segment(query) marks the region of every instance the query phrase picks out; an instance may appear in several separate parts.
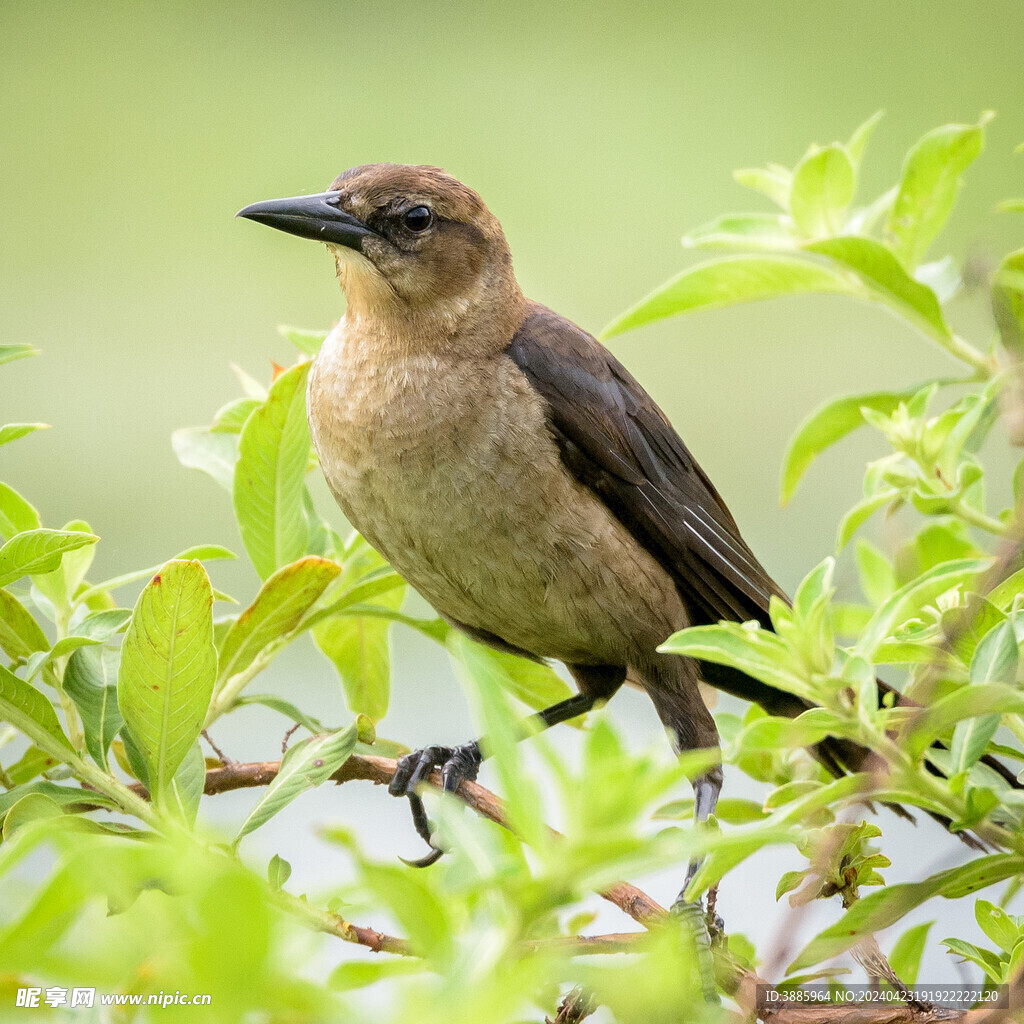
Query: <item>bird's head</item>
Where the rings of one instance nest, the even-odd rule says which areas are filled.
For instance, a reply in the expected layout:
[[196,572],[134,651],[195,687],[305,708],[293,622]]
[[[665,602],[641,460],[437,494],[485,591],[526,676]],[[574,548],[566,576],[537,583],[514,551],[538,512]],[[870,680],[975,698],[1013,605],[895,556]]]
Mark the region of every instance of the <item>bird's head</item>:
[[520,303],[507,242],[498,221],[475,192],[437,167],[385,164],[373,164],[352,168],[335,179],[328,192],[256,203],[241,210],[238,215],[299,236],[324,242],[335,258],[341,283],[347,293],[350,315],[366,318],[392,318],[433,323],[450,334],[466,321],[477,321],[480,312]]

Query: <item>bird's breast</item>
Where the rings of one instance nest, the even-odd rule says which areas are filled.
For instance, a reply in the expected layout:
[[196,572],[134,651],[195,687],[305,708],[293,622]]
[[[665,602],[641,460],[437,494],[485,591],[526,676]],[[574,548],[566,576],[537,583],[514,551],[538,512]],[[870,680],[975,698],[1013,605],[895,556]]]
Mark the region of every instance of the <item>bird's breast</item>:
[[346,517],[440,613],[544,657],[586,660],[618,631],[616,616],[624,615],[622,586],[642,568],[647,592],[630,598],[641,618],[651,617],[650,601],[662,606],[676,596],[656,566],[600,503],[565,471],[546,423],[544,404],[516,365],[504,355],[474,358],[401,354],[383,360],[336,329],[318,356],[310,376],[308,406],[312,437],[325,477]]

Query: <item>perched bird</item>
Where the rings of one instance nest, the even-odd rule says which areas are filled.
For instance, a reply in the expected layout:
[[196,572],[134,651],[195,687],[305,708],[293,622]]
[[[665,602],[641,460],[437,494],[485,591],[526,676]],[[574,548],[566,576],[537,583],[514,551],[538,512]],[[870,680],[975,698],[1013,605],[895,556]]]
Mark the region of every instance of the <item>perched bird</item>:
[[[700,679],[778,715],[797,716],[808,703],[729,668],[656,651],[669,634],[689,625],[751,619],[770,629],[769,600],[786,597],[746,545],[724,501],[665,416],[637,381],[595,338],[557,313],[522,296],[501,225],[475,192],[437,167],[374,164],[346,170],[325,193],[256,203],[238,215],[328,245],[347,299],[346,313],[323,344],[309,376],[308,413],[313,442],[327,481],[347,519],[448,622],[485,644],[538,659],[564,662],[580,692],[538,715],[544,727],[565,721],[610,698],[627,679],[647,692],[679,751],[718,746],[716,727],[698,689]],[[402,758],[390,792],[410,797],[419,833],[432,842],[416,785],[437,767],[448,791],[476,775],[482,757],[477,742],[456,747],[431,746]],[[827,738],[812,751],[836,775],[859,767],[869,753],[842,738]],[[717,766],[694,782],[696,817],[703,820],[714,810],[723,779]]]

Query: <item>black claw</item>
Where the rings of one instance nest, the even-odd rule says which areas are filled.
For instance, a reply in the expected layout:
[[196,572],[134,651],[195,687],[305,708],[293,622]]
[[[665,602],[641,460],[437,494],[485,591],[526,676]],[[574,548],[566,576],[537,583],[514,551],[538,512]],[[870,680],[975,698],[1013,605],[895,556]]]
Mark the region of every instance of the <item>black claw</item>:
[[414,868],[423,868],[428,867],[435,863],[444,855],[445,851],[438,847],[431,845],[431,852],[418,859],[411,859],[400,856],[398,859],[408,866]]
[[427,778],[434,769],[441,769],[443,790],[454,794],[464,780],[475,780],[482,759],[478,743],[472,742],[455,747],[431,746],[412,752],[399,760],[395,773],[389,785],[391,795],[408,797],[415,830],[431,848],[431,852],[417,860],[399,859],[413,867],[426,867],[436,862],[445,852],[433,843],[431,823],[427,817],[423,803],[416,790],[419,784]]

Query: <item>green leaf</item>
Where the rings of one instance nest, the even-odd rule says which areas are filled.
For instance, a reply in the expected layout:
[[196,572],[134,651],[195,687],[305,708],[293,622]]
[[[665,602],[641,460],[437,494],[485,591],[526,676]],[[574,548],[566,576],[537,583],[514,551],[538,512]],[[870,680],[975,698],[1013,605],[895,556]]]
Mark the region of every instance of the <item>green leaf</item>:
[[848,235],[805,243],[802,247],[807,251],[821,255],[852,271],[863,285],[862,297],[882,303],[912,323],[925,334],[940,341],[951,339],[952,334],[943,316],[937,297],[933,291],[910,276],[889,249],[873,239]]
[[281,890],[292,873],[292,868],[288,861],[282,858],[278,855],[274,854],[268,864],[268,872],[267,870],[268,881],[271,887],[276,890]]
[[241,431],[250,414],[261,405],[260,401],[253,398],[243,397],[232,401],[221,407],[214,416],[214,420],[210,429],[211,433],[225,432],[237,434]]
[[9,843],[18,829],[31,822],[61,817],[64,812],[58,803],[43,794],[33,793],[25,796],[12,806],[3,819],[2,837],[5,843]]
[[953,938],[947,938],[941,943],[948,947],[949,951],[981,967],[987,977],[997,985],[1005,981],[1005,966],[995,954],[965,941]]
[[[348,708],[355,715],[364,714],[376,722],[386,715],[390,697],[390,622],[354,614],[336,616],[318,622],[312,629],[314,639],[318,647],[334,665],[341,680]],[[389,601],[400,604],[405,592],[404,587],[387,595]]]
[[11,362],[18,359],[39,354],[39,350],[35,349],[31,344],[23,344],[5,345],[0,345],[0,364]]
[[37,511],[26,499],[15,490],[4,483],[0,483],[0,535],[9,540],[13,536],[18,533],[38,529],[40,525],[40,519]]
[[40,429],[48,429],[50,425],[42,423],[15,423],[0,426],[0,446],[10,443]]
[[0,721],[6,721],[22,732],[39,747],[51,755],[67,760],[67,755],[73,755],[74,751],[63,731],[52,706],[46,697],[5,668],[0,667]]
[[112,649],[82,648],[73,653],[69,659],[63,676],[63,687],[74,702],[81,717],[86,747],[94,761],[104,770],[108,769],[107,753],[111,743],[123,725],[123,718],[118,707],[116,682],[120,652]]
[[993,278],[991,299],[993,312],[1004,348],[1018,359],[1024,358],[1024,249],[1017,249],[1003,259]]
[[94,543],[100,538],[91,534],[75,531],[62,531],[47,529],[34,529],[17,534],[0,547],[0,588],[25,576],[49,572],[57,568],[66,553]]
[[681,654],[735,668],[766,684],[814,700],[816,695],[804,677],[802,668],[797,664],[784,641],[773,633],[742,624],[732,622],[709,626],[690,627],[674,634],[658,648],[659,652]]
[[916,982],[921,961],[929,931],[935,921],[929,921],[909,928],[896,941],[888,958],[890,965],[899,978],[908,986],[913,986]]
[[116,806],[110,798],[98,792],[84,790],[77,786],[63,786],[47,780],[39,780],[19,786],[12,790],[0,794],[0,818],[4,815],[23,797],[32,793],[37,793],[48,797],[63,807],[70,809],[86,804],[109,808]]
[[841,551],[860,527],[865,522],[878,510],[899,498],[899,493],[896,489],[886,488],[865,498],[859,502],[844,515],[837,530],[836,550]]
[[295,629],[304,615],[341,571],[341,566],[331,560],[308,556],[281,568],[270,577],[262,587],[253,603],[241,613],[228,632],[220,652],[219,680],[225,681],[231,676],[244,671],[267,646]]
[[1001,908],[984,899],[978,899],[975,904],[975,916],[979,926],[986,936],[995,944],[996,948],[1007,952],[1011,952],[1021,937],[1021,930],[1010,916]]
[[844,148],[837,143],[823,148],[812,149],[795,168],[790,193],[790,211],[797,227],[805,237],[816,237],[834,234],[842,228],[845,212],[853,198],[855,186],[854,164]]
[[275,695],[267,694],[242,694],[235,702],[237,706],[254,705],[261,705],[278,712],[315,734],[330,731],[320,720],[305,713],[293,703]]
[[985,752],[999,726],[1001,717],[998,713],[970,718],[955,725],[950,751],[952,775],[969,770]]
[[1018,647],[1013,625],[1010,621],[1004,620],[987,632],[977,645],[970,667],[970,678],[972,683],[979,684],[998,682],[1012,685],[1016,677],[1018,664]]
[[333,970],[328,979],[327,986],[330,990],[345,992],[363,988],[381,981],[423,973],[427,968],[423,961],[408,957],[398,957],[394,959],[366,961],[346,961],[341,963]]
[[277,569],[297,560],[307,552],[308,524],[303,511],[303,492],[311,445],[306,418],[305,385],[310,363],[297,364],[280,376],[272,386],[266,402],[249,417],[239,439],[239,460],[235,469],[233,493],[235,511],[244,545],[260,577],[265,580]]
[[233,488],[235,468],[239,455],[238,451],[239,443],[237,435],[226,431],[213,432],[204,426],[174,430],[171,439],[173,449],[180,463],[187,468],[194,468],[206,473],[230,493]]
[[[51,572],[36,575],[33,581],[40,591],[58,608],[66,606],[78,588],[92,564],[95,553],[95,547],[89,543],[84,546],[64,554],[58,567]],[[64,526],[62,530],[92,536],[92,530],[88,523],[75,519]]]
[[[474,641],[466,641],[475,644],[473,652],[473,666],[475,672],[485,672],[487,679],[497,685],[533,710],[541,710],[570,697],[574,690],[548,665],[478,644]],[[582,726],[582,719],[573,720],[573,725]]]
[[357,728],[355,722],[335,733],[310,737],[290,747],[282,761],[278,774],[243,823],[234,840],[235,845],[246,835],[258,828],[303,793],[323,783],[341,767],[352,753],[357,739]]
[[900,392],[874,392],[847,396],[831,400],[811,414],[801,423],[789,445],[783,463],[781,491],[781,501],[784,506],[792,497],[798,483],[814,459],[826,449],[865,423],[861,408],[871,408],[889,417],[901,402],[908,400],[917,389]]
[[855,549],[855,553],[862,590],[871,604],[877,606],[889,598],[897,588],[895,572],[889,561],[877,547],[865,540],[859,539]]
[[163,806],[189,829],[194,825],[205,786],[206,765],[199,743],[193,743],[175,773],[163,802]]
[[758,214],[724,215],[683,235],[682,244],[687,248],[733,248],[774,251],[793,249],[795,244],[789,220],[780,214]]
[[994,587],[987,596],[989,601],[996,607],[1004,611],[1008,611],[1017,595],[1024,594],[1024,568],[1015,572]]
[[920,882],[892,884],[861,898],[834,924],[823,931],[804,948],[790,966],[787,973],[805,968],[836,956],[858,943],[863,936],[890,926],[926,900],[935,896],[956,899],[1024,871],[1024,859],[1015,854],[994,854],[977,858],[969,863],[935,874]]
[[701,264],[685,271],[671,279],[613,321],[600,333],[603,339],[682,313],[719,308],[739,303],[809,293],[827,293],[863,296],[864,288],[847,274],[790,255],[767,255],[729,257]]
[[969,585],[982,576],[991,565],[991,559],[958,559],[937,565],[898,590],[877,609],[860,637],[855,649],[856,653],[871,661],[877,647],[888,638],[899,624],[918,612],[922,607],[954,587]]
[[[331,607],[347,609],[347,614],[337,614],[317,621],[312,630],[316,644],[333,663],[340,677],[348,706],[354,715],[364,714],[376,722],[386,715],[390,693],[390,620],[374,616],[394,614],[404,601],[407,586],[399,578],[397,587],[394,571],[360,535],[353,535],[344,552],[344,578],[350,582],[349,590]],[[352,601],[371,598],[375,603],[352,605]]]
[[859,126],[852,134],[845,148],[855,168],[858,169],[863,159],[863,154],[876,126],[884,115],[884,111],[879,110]]
[[304,329],[286,325],[279,325],[277,329],[281,335],[303,353],[312,356],[317,354],[328,332]]
[[776,164],[772,164],[765,168],[753,168],[739,169],[733,172],[734,180],[741,185],[765,195],[783,209],[788,211],[790,190],[792,181],[792,172],[786,168]]
[[913,755],[918,756],[927,749],[936,739],[961,722],[971,718],[995,714],[1024,714],[1024,693],[1000,684],[995,683],[962,687],[934,701],[917,719],[905,745]]
[[235,560],[238,556],[233,552],[222,545],[212,544],[204,544],[190,547],[175,556],[175,560],[196,560],[200,561],[225,560]]
[[140,594],[124,639],[118,677],[118,702],[122,716],[146,763],[154,799],[163,799],[177,770],[201,731],[212,694],[218,660],[213,643],[212,608],[213,598],[210,583],[202,564],[197,561],[171,561],[165,564]]
[[7,778],[17,786],[27,783],[39,775],[60,765],[61,761],[32,744],[17,762],[7,767],[5,771]]
[[947,125],[928,132],[911,150],[904,164],[897,195],[887,225],[887,233],[892,238],[894,251],[904,265],[913,267],[920,263],[931,243],[945,224],[953,208],[961,183],[961,176],[981,152],[984,139],[984,127],[991,115],[983,115],[977,125]]
[[0,648],[13,660],[23,660],[36,651],[46,651],[49,647],[49,643],[44,633],[34,618],[21,603],[9,592],[0,587]]

